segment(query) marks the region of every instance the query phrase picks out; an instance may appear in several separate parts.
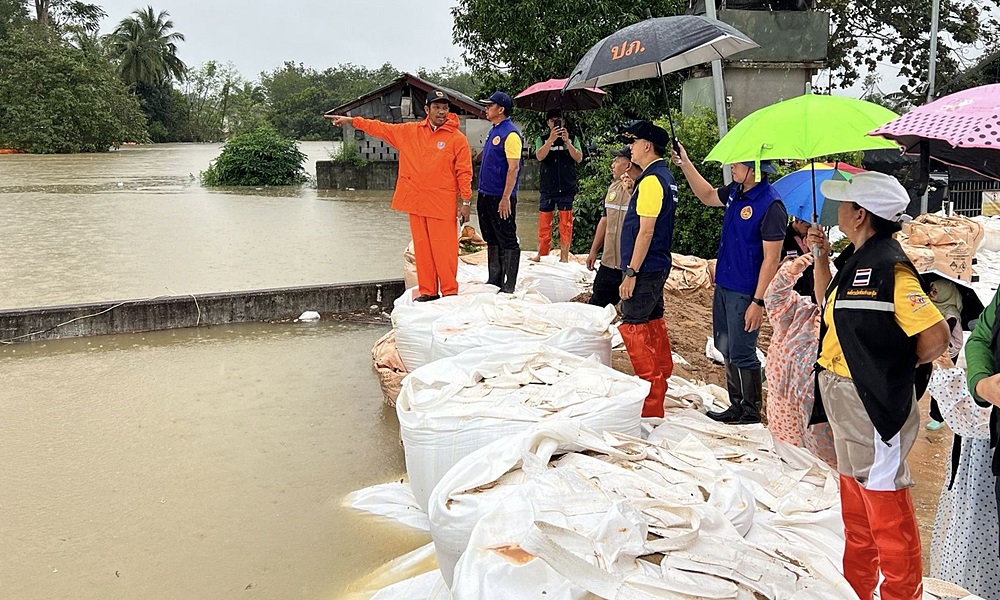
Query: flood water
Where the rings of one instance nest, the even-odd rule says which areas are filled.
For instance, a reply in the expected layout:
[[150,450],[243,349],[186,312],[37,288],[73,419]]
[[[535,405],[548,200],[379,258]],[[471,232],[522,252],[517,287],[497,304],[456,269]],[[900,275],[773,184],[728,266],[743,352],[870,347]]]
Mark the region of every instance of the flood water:
[[[403,252],[409,240],[407,216],[389,209],[391,191],[325,191],[312,187],[224,190],[202,188],[196,178],[220,152],[220,144],[167,144],[126,148],[106,154],[38,156],[0,154],[0,308],[8,308],[379,279],[403,277]],[[535,248],[537,219],[532,194],[526,192],[518,220],[522,243],[526,249]],[[308,155],[307,172],[315,176],[315,161],[329,158],[330,143],[308,142],[299,146]]]
[[[24,600],[67,598],[78,600],[177,598],[224,600],[240,598],[335,600],[351,582],[430,539],[359,515],[340,505],[349,491],[402,477],[404,466],[394,411],[384,408],[369,351],[387,327],[322,323],[313,326],[254,324],[0,346],[0,598]],[[196,179],[218,153],[219,145],[156,145],[98,155],[0,156],[0,308],[8,308],[403,277],[403,251],[409,239],[407,217],[389,209],[390,192],[327,192],[308,186],[282,189],[207,190]],[[518,220],[525,249],[536,244],[534,204],[529,194]],[[310,174],[315,160],[328,158],[329,144],[304,143]]]
[[0,346],[0,479],[3,483],[0,513],[0,597],[23,600],[70,598],[81,600],[177,598],[222,600],[237,598],[335,600],[349,583],[387,561],[427,542],[429,537],[375,522],[341,506],[344,496],[354,489],[399,478],[405,470],[394,411],[384,408],[367,352],[387,327],[321,323],[301,326],[243,325]]

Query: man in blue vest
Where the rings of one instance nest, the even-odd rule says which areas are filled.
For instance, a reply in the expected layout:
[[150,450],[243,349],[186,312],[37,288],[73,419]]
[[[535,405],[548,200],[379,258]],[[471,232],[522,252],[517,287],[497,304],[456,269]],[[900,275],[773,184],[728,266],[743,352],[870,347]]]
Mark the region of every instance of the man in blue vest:
[[[723,412],[708,412],[708,417],[721,422],[742,424],[759,423],[762,398],[762,382],[761,367],[757,354],[757,341],[764,310],[763,296],[780,263],[787,222],[785,207],[765,175],[759,178],[754,161],[731,164],[733,183],[717,189],[701,175],[690,161],[682,145],[672,156],[674,163],[680,167],[695,195],[707,206],[725,208],[716,272],[713,305],[713,336],[715,345],[725,359],[727,385],[731,406]],[[759,161],[759,171],[764,174],[775,174],[776,170],[769,160]]]
[[673,364],[668,333],[664,318],[663,290],[671,267],[671,247],[677,198],[675,181],[669,168],[663,159],[669,140],[668,132],[648,121],[637,121],[623,133],[623,141],[631,144],[631,160],[643,169],[635,181],[620,233],[620,266],[625,274],[619,289],[621,299],[622,323],[619,328],[636,375],[652,385],[642,408],[642,417],[664,417],[663,405],[669,377],[672,373]]
[[481,158],[477,206],[477,210],[483,237],[487,244],[489,276],[487,282],[500,288],[501,292],[512,293],[515,288],[520,258],[520,248],[517,236],[515,216],[516,212],[518,182],[523,144],[521,133],[509,118],[514,105],[508,94],[496,90],[488,99],[480,101],[486,105],[486,117],[493,125],[486,138]]

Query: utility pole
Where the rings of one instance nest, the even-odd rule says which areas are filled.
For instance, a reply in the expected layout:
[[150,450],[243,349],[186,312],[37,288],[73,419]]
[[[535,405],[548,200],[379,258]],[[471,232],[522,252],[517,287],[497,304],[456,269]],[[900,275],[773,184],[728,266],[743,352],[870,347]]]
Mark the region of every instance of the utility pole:
[[[940,0],[932,0],[932,9],[930,39],[927,102],[928,104],[934,100],[935,85],[935,77],[937,53]],[[929,185],[920,199],[920,214],[927,214],[929,200]],[[922,152],[921,157],[921,170],[927,170],[929,178],[930,163],[929,156],[925,159]]]
[[929,63],[927,103],[934,101],[936,64],[937,54],[939,19],[940,5],[940,0],[933,0],[932,5],[932,11],[930,37]]
[[[728,118],[726,104],[726,98],[723,74],[723,69],[721,60],[716,60],[711,63],[714,90],[715,106],[716,110],[719,135],[720,140],[725,136],[728,131]],[[715,0],[706,0],[705,4],[706,8],[706,16],[710,19],[717,20],[717,16]],[[727,163],[723,167],[724,184],[728,185],[732,181],[731,168]]]

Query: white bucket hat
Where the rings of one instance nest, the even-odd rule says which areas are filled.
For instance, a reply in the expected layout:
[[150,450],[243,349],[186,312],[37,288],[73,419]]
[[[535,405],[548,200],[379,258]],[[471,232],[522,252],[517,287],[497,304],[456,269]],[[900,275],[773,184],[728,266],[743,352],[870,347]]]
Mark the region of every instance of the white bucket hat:
[[850,180],[828,180],[821,183],[820,191],[827,200],[854,202],[871,213],[892,222],[902,222],[911,220],[910,216],[905,213],[910,201],[909,195],[897,179],[889,175],[875,172],[856,173]]

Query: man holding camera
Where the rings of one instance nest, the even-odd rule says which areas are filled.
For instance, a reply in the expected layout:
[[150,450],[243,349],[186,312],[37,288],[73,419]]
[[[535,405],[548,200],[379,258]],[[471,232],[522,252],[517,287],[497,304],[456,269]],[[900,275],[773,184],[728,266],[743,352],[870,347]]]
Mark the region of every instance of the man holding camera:
[[573,222],[572,206],[577,189],[576,165],[582,161],[583,157],[578,139],[575,144],[571,140],[563,119],[561,110],[554,109],[547,112],[546,119],[550,131],[547,140],[537,139],[535,153],[540,169],[540,184],[538,237],[539,243],[538,253],[531,260],[538,262],[542,256],[548,255],[551,248],[553,212],[559,210],[560,262],[567,262],[572,238]]

